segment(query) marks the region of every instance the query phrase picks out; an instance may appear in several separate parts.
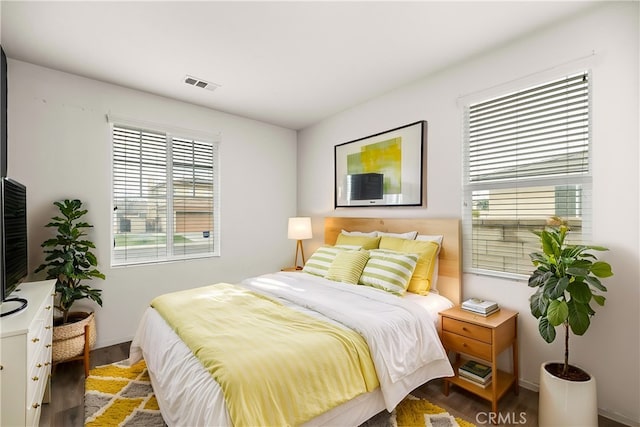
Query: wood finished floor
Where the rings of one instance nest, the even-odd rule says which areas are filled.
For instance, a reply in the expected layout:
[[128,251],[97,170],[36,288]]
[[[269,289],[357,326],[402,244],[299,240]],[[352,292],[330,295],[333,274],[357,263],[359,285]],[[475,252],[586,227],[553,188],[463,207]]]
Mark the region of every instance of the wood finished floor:
[[[43,405],[40,426],[63,427],[81,427],[84,423],[84,375],[82,361],[59,364],[53,372],[51,386],[51,402]],[[444,408],[454,415],[474,423],[478,426],[486,424],[487,414],[490,409],[490,404],[474,395],[456,387],[452,387],[448,397],[442,394],[442,380],[434,380],[413,391],[415,396],[427,399],[433,403]],[[511,392],[507,393],[499,402],[499,410],[503,420],[510,417],[513,422],[501,424],[537,427],[538,394],[522,387],[518,396]],[[91,367],[107,364],[128,358],[130,342],[120,344],[91,351]],[[599,417],[599,427],[618,427],[624,425],[603,417]],[[379,425],[376,421],[364,425]]]

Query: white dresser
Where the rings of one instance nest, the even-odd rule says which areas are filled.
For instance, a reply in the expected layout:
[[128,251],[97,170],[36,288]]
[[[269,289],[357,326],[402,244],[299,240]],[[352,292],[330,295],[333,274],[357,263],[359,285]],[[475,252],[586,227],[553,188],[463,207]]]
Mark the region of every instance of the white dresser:
[[44,394],[50,383],[52,345],[53,311],[53,297],[55,290],[55,280],[24,283],[10,295],[28,300],[28,306],[23,311],[0,318],[0,426],[38,426]]

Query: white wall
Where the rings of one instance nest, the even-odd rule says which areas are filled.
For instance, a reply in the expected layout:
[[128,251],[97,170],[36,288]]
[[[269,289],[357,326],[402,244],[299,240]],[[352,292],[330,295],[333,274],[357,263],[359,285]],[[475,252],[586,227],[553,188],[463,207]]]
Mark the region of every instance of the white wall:
[[[86,306],[97,310],[98,347],[130,340],[145,308],[153,297],[166,292],[225,281],[233,282],[248,276],[275,271],[290,264],[295,250],[295,242],[286,239],[287,218],[296,214],[296,135],[294,131],[184,103],[8,59],[8,90],[8,175],[28,187],[29,271],[34,270],[44,259],[40,244],[55,233],[44,226],[57,211],[51,202],[67,198],[80,198],[89,210],[87,220],[94,225],[89,237],[96,243],[100,270],[107,275],[106,281],[94,280],[93,285],[103,289],[103,309],[92,303]],[[221,132],[221,257],[126,268],[110,268],[111,188],[110,137],[106,117],[107,113],[129,118],[208,132]],[[43,278],[41,273],[29,279]]]
[[[609,288],[606,306],[598,309],[587,335],[571,338],[570,351],[571,361],[589,371],[597,378],[599,406],[604,415],[632,424],[640,424],[640,385],[639,286],[640,282],[639,219],[639,138],[638,125],[639,57],[638,2],[605,3],[588,12],[472,59],[346,111],[298,133],[298,214],[313,216],[315,238],[309,249],[322,244],[322,218],[326,216],[443,217],[461,217],[462,115],[460,97],[475,94],[508,82],[524,82],[543,72],[580,71],[579,67],[588,63],[593,73],[593,117],[594,241],[612,249],[602,257],[613,265],[615,276],[606,282]],[[422,119],[428,121],[427,208],[352,208],[333,210],[333,146],[339,144]],[[529,313],[528,298],[532,291],[525,283],[465,274],[463,292],[465,297],[478,296],[498,301],[501,305],[519,310],[520,375],[525,385],[535,389],[538,383],[538,370],[542,361],[563,358],[562,339],[548,346],[539,335],[536,320]],[[582,56],[591,57],[585,61],[575,61]]]

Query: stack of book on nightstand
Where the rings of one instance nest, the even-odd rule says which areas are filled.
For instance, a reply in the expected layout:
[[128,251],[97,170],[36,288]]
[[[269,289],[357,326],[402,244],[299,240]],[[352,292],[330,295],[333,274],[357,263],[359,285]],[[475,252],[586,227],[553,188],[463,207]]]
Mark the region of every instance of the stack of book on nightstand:
[[470,382],[484,388],[488,387],[491,383],[492,377],[492,371],[491,367],[475,361],[469,360],[458,368],[458,376],[462,379]]
[[492,301],[483,300],[478,298],[470,298],[462,303],[461,307],[465,310],[484,316],[488,316],[498,311],[499,307],[497,303]]

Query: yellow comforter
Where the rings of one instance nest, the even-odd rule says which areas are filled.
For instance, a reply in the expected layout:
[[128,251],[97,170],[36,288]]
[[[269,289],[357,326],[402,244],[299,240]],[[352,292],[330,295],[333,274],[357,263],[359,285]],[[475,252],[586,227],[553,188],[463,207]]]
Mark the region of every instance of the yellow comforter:
[[379,384],[367,344],[358,333],[322,321],[287,307],[272,299],[233,285],[219,284],[163,295],[153,300],[151,304],[187,345],[222,388],[233,426],[280,426],[301,424],[365,392],[375,389]]

